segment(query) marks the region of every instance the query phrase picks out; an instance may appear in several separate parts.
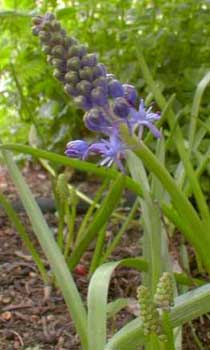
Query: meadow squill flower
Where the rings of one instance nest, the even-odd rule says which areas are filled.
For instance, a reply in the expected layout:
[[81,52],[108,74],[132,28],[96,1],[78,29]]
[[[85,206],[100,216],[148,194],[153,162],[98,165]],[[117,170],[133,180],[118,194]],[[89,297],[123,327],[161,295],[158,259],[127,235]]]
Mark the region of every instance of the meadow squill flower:
[[110,166],[115,162],[119,169],[125,171],[121,160],[125,158],[125,151],[126,147],[120,137],[118,128],[121,123],[125,123],[132,135],[137,129],[140,137],[144,127],[149,128],[155,137],[160,137],[160,132],[152,123],[161,117],[157,114],[151,112],[151,108],[145,110],[143,101],[142,99],[138,110],[135,109],[137,101],[137,93],[135,87],[129,84],[123,84],[112,74],[108,74],[104,65],[98,62],[97,54],[93,53],[88,53],[87,48],[79,43],[76,39],[68,36],[53,14],[48,13],[43,16],[38,16],[33,19],[34,26],[33,33],[39,37],[43,51],[47,54],[47,60],[54,68],[54,76],[63,83],[66,93],[72,97],[77,105],[86,112],[84,116],[84,123],[89,130],[105,134],[108,138],[88,145],[86,141],[80,140],[71,141],[67,145],[65,154],[70,157],[75,157],[80,159],[84,159],[91,154],[98,154],[103,158],[100,164]]
[[91,153],[100,155],[103,158],[100,164],[109,167],[114,163],[115,163],[122,172],[125,172],[125,169],[123,165],[122,160],[125,159],[125,152],[127,148],[125,144],[121,141],[117,128],[113,127],[112,131],[110,134],[109,139],[102,139],[98,142],[91,144],[88,149],[87,154],[87,155],[91,154]]
[[140,138],[141,138],[143,131],[144,126],[150,129],[150,130],[156,138],[159,138],[161,135],[160,131],[154,126],[153,122],[160,119],[160,114],[151,112],[152,107],[150,107],[146,110],[144,106],[144,102],[141,98],[138,111],[134,108],[130,108],[130,124],[133,128],[134,132],[137,127],[138,129],[138,133]]
[[88,151],[88,147],[89,147],[88,143],[83,140],[74,140],[69,142],[66,147],[65,154],[70,157],[75,158],[84,159],[84,157],[87,151]]

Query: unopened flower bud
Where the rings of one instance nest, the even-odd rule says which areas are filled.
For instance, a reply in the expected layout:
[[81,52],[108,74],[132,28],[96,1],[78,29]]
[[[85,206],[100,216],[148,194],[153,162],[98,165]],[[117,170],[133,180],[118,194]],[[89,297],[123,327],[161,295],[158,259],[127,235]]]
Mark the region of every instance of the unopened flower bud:
[[114,79],[112,81],[111,79],[108,85],[108,90],[109,96],[111,96],[113,98],[122,97],[124,94],[123,86],[122,85],[118,80]]
[[49,41],[50,37],[50,33],[46,32],[41,30],[41,31],[38,32],[38,34],[41,41],[42,39],[42,41],[47,43]]
[[140,314],[142,321],[143,329],[145,337],[146,336],[152,333],[158,334],[159,332],[160,326],[160,322],[159,315],[148,289],[144,286],[140,286],[137,291],[137,297],[140,307]]
[[71,71],[66,74],[65,75],[65,81],[68,83],[73,84],[73,85],[78,83],[79,81],[80,80],[78,75],[77,72],[73,71]]
[[129,114],[129,107],[125,99],[121,97],[117,97],[114,101],[113,110],[116,115],[121,118],[126,118]]
[[80,58],[78,57],[71,57],[73,58],[69,58],[67,61],[67,69],[69,70],[73,70],[78,71],[80,67],[81,63]]
[[85,80],[81,80],[76,86],[76,87],[81,94],[84,95],[88,96],[90,93],[92,88],[92,84],[89,81]]
[[106,71],[104,67],[104,65],[99,63],[98,65],[97,63],[97,65],[93,67],[92,71],[93,75],[93,78],[96,79],[100,77],[105,77],[106,75]]
[[70,47],[68,51],[68,56],[69,58],[77,56],[78,57],[83,57],[81,56],[85,55],[86,51],[86,48],[82,45],[74,45]]
[[133,106],[135,106],[137,99],[137,94],[136,90],[134,86],[129,84],[123,84],[124,94],[125,99]]
[[93,67],[97,64],[97,55],[93,53],[89,54],[87,54],[83,57],[81,61],[82,65],[82,66],[86,66]]
[[92,103],[87,97],[83,96],[77,96],[79,97],[75,97],[74,100],[75,104],[80,108],[86,111],[90,110],[92,107]]
[[109,130],[108,129],[106,129],[111,127],[111,123],[107,120],[107,117],[105,113],[99,108],[92,108],[89,112],[85,114],[84,118],[84,122],[87,128],[92,131],[100,131],[105,133]]
[[108,92],[108,88],[107,81],[105,77],[100,77],[96,79],[93,81],[93,86],[96,87],[101,87],[105,90],[104,91]]
[[64,89],[67,94],[73,97],[75,97],[79,96],[80,93],[79,92],[74,85],[69,84],[65,84]]
[[107,104],[108,100],[107,95],[103,88],[101,87],[96,87],[98,88],[94,88],[91,92],[91,98],[93,103],[98,106],[105,106]]
[[43,45],[42,50],[43,52],[47,54],[51,54],[51,47],[48,45]]
[[67,144],[65,154],[70,157],[82,159],[87,151],[88,150],[88,146],[87,142],[86,142],[82,140],[74,140],[76,141],[72,141]]
[[62,47],[63,46],[57,45],[56,46],[52,48],[52,55],[54,55],[56,57],[62,57],[64,53],[64,48]]
[[86,80],[92,81],[93,79],[93,72],[91,68],[92,67],[84,67],[84,68],[79,70],[79,75],[81,79]]
[[57,79],[61,81],[65,80],[64,79],[64,76],[62,72],[60,70],[56,69],[53,71],[53,76]]

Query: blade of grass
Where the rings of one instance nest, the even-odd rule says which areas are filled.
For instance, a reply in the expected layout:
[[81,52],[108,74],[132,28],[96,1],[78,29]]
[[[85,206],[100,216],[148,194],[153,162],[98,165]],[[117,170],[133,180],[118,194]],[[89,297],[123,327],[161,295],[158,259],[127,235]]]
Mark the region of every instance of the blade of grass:
[[118,203],[120,200],[125,184],[125,178],[123,175],[119,174],[117,178],[113,183],[111,187],[109,192],[98,210],[94,216],[93,220],[92,220],[87,229],[85,235],[78,243],[74,248],[74,250],[69,260],[69,266],[71,269],[75,267],[79,261],[83,253],[93,239],[109,219]]
[[38,268],[43,280],[46,285],[49,283],[49,280],[47,272],[40,256],[35,247],[31,241],[27,232],[26,231],[24,226],[10,203],[1,192],[0,195],[0,203],[6,212],[11,222],[11,223],[15,228],[19,234],[24,243],[25,247],[27,248]]
[[123,224],[117,234],[115,235],[113,240],[107,248],[100,261],[100,264],[105,263],[105,262],[115,249],[118,245],[124,233],[128,227],[134,216],[136,211],[138,208],[139,204],[139,200],[137,199],[136,199],[131,210]]
[[[210,272],[210,257],[208,253],[208,248],[210,245],[210,238],[209,234],[208,229],[204,224],[199,218],[195,210],[184,194],[176,184],[171,176],[158,160],[142,141],[140,141],[135,137],[131,138],[129,132],[122,125],[121,130],[121,134],[124,141],[133,149],[135,153],[144,163],[148,169],[156,175],[166,190],[169,194],[174,205],[181,218],[188,224],[188,232],[183,232],[187,237],[187,238],[193,245],[196,249],[200,256],[208,272]],[[200,234],[198,237],[198,231]]]
[[18,190],[24,207],[31,221],[33,229],[48,260],[53,270],[60,288],[63,294],[66,303],[69,310],[84,349],[85,350],[87,349],[87,323],[86,312],[80,296],[71,274],[61,253],[53,237],[53,233],[49,228],[29,188],[14,161],[10,152],[6,151],[2,151],[3,156],[11,177]]
[[[177,125],[175,129],[174,134],[175,145],[177,148],[179,155],[182,160],[187,176],[188,177],[200,211],[201,215],[205,221],[210,230],[210,215],[208,207],[203,194],[201,190],[200,185],[196,177],[186,149],[184,143],[184,141],[180,127]],[[151,73],[147,65],[143,55],[141,51],[137,47],[137,57],[139,61],[141,67],[142,73],[147,84],[151,90],[160,108],[164,109],[165,105],[166,105],[166,101],[162,93],[158,88],[152,77]],[[170,107],[170,109],[167,114],[168,118],[167,120],[170,127],[173,127],[173,122],[176,117],[174,113]]]
[[[109,168],[100,167],[94,164],[88,162],[70,158],[63,156],[57,154],[28,146],[16,144],[8,144],[4,145],[0,144],[0,149],[5,149],[20,152],[25,154],[29,154],[37,158],[41,158],[49,160],[56,163],[72,167],[81,171],[89,172],[103,178],[114,179],[118,176],[119,172],[113,169]],[[141,186],[134,181],[129,177],[125,175],[125,186],[129,189],[133,191],[141,196],[142,195]]]

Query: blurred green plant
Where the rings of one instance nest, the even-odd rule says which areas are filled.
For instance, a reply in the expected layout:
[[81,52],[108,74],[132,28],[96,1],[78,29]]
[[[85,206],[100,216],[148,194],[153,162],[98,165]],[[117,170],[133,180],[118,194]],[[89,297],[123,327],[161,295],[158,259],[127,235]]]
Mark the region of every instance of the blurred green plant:
[[[36,40],[29,31],[30,23],[32,14],[53,10],[71,34],[90,46],[90,49],[99,52],[102,60],[122,82],[134,82],[140,93],[145,96],[149,92],[145,78],[140,74],[141,66],[136,53],[136,48],[143,50],[144,54],[152,73],[160,88],[168,99],[172,92],[176,94],[174,103],[175,111],[182,110],[182,117],[181,126],[185,131],[191,111],[191,103],[194,92],[194,88],[209,68],[210,44],[210,12],[208,0],[197,1],[191,0],[184,1],[180,0],[165,1],[157,0],[152,2],[148,0],[141,1],[113,0],[98,1],[94,0],[62,1],[49,0],[45,1],[19,1],[3,0],[0,12],[0,39],[1,49],[0,68],[1,80],[0,135],[4,141],[17,141],[23,143],[28,143],[28,135],[34,136],[31,124],[36,126],[36,142],[38,146],[59,151],[63,150],[66,143],[70,138],[75,138],[85,133],[81,120],[82,114],[76,110],[72,102],[65,94],[56,80],[52,78],[51,73],[43,55],[37,49]],[[208,117],[210,106],[206,93],[201,111],[203,122]],[[176,162],[176,153],[172,146],[171,151]],[[203,185],[208,187],[205,180]],[[205,147],[206,139],[202,145]]]

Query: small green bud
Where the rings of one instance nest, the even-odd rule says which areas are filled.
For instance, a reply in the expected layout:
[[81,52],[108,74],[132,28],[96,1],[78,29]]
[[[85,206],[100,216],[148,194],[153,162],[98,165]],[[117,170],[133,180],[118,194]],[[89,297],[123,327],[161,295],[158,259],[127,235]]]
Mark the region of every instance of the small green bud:
[[65,201],[68,196],[68,186],[67,179],[65,174],[60,174],[58,177],[56,186],[56,190],[59,197],[61,201]]
[[157,310],[155,305],[152,300],[152,298],[150,294],[148,289],[144,286],[140,286],[137,291],[137,298],[139,302],[140,308],[140,315],[142,320],[144,335],[149,335],[150,333],[154,333],[158,334],[159,333],[160,325],[160,320],[158,310]]

